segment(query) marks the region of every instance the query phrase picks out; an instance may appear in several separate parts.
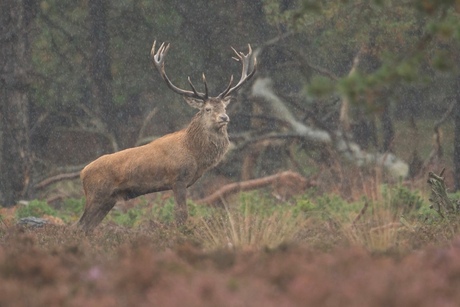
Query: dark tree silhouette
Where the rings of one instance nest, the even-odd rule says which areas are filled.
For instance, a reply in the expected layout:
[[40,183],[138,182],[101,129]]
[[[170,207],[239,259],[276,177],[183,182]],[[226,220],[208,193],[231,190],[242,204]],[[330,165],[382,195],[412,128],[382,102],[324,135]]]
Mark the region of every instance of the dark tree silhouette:
[[31,25],[36,13],[36,1],[26,0],[2,0],[0,4],[0,26],[1,30],[0,41],[0,86],[1,90],[0,119],[2,133],[0,137],[0,203],[5,206],[11,206],[26,195],[30,183],[32,166],[30,149],[29,126],[29,86],[30,82],[29,78],[30,50],[29,44]]
[[91,0],[88,5],[90,24],[90,31],[89,36],[91,52],[90,77],[92,82],[91,87],[92,96],[91,101],[98,115],[104,121],[104,132],[112,138],[112,143],[115,150],[118,149],[119,139],[116,128],[118,123],[116,116],[116,109],[113,104],[112,84],[111,63],[109,52],[109,35],[107,21],[107,16],[109,5],[108,0]]
[[[454,137],[454,154],[453,159],[454,171],[455,191],[460,190],[460,90],[457,86],[457,100],[454,112],[454,121],[455,125],[454,132],[455,136]],[[460,82],[460,77],[457,77],[457,81]]]

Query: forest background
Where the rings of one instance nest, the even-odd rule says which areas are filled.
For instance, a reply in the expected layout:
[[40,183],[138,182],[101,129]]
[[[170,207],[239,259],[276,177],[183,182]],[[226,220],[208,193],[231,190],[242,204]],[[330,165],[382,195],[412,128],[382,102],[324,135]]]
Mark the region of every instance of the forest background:
[[[0,285],[0,306],[145,306],[286,306],[457,306],[460,301],[460,199],[460,69],[459,64],[460,0],[246,0],[196,1],[99,0],[1,0],[0,5]],[[173,223],[174,200],[168,192],[146,195],[117,205],[90,236],[71,226],[81,215],[85,203],[78,175],[84,166],[101,155],[136,146],[186,126],[195,112],[177,95],[169,90],[150,61],[150,50],[154,41],[171,43],[165,69],[174,84],[186,89],[188,75],[201,92],[201,74],[205,72],[211,96],[224,90],[231,75],[241,76],[241,65],[233,60],[232,47],[246,54],[250,43],[258,62],[258,71],[228,106],[230,149],[224,160],[189,189],[188,205],[190,216],[183,229]]]

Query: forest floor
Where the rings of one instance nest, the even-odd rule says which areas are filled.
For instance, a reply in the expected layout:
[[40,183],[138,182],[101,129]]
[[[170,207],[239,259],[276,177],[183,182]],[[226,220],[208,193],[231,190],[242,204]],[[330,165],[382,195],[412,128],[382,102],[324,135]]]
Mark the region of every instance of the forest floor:
[[[381,250],[371,250],[364,245],[354,244],[341,233],[330,229],[327,223],[314,228],[307,227],[292,240],[272,248],[238,247],[205,248],[196,238],[192,229],[179,232],[176,228],[154,224],[131,228],[105,223],[88,237],[71,226],[50,224],[39,228],[5,224],[0,229],[0,306],[406,306],[458,306],[460,299],[460,237],[423,244],[410,243],[410,248],[401,247],[403,240],[399,240],[397,245]],[[419,236],[405,236],[406,239],[421,242]]]

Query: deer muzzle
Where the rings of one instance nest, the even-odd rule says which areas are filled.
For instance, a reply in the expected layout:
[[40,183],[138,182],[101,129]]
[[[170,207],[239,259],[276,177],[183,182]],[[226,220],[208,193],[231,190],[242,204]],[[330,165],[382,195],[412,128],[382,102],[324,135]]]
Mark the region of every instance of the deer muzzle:
[[228,124],[228,123],[230,120],[228,115],[226,114],[221,114],[220,116],[219,114],[218,121],[221,124]]

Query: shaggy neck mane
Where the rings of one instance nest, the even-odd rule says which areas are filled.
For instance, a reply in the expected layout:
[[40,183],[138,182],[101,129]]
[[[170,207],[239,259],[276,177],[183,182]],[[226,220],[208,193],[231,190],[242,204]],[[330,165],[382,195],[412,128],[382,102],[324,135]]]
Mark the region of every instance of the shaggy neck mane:
[[221,159],[226,152],[228,148],[229,143],[227,131],[227,126],[224,126],[218,130],[212,131],[203,126],[201,122],[200,113],[197,113],[189,125],[186,129],[186,145],[193,153],[198,163],[206,167],[211,167],[221,160]]

